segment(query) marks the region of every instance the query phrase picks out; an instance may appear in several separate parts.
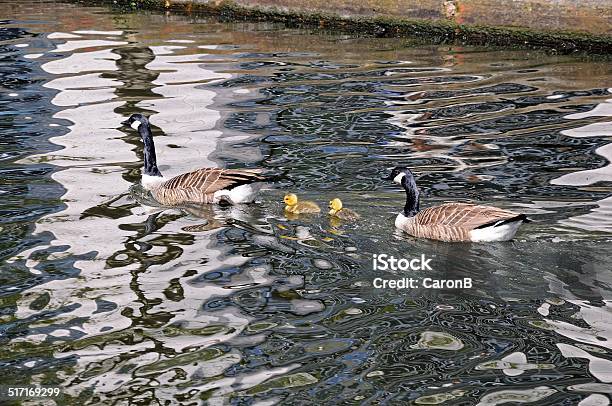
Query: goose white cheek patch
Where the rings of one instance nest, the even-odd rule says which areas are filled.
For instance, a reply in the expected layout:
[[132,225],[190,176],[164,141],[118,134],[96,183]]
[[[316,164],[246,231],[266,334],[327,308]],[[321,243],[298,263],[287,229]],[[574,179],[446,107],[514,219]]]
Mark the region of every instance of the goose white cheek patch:
[[138,129],[141,124],[141,122],[137,120],[136,119],[133,123],[132,121],[131,127],[136,130],[138,130]]
[[401,184],[402,181],[405,176],[405,174],[404,173],[400,173],[393,179],[393,183],[394,182],[398,184]]

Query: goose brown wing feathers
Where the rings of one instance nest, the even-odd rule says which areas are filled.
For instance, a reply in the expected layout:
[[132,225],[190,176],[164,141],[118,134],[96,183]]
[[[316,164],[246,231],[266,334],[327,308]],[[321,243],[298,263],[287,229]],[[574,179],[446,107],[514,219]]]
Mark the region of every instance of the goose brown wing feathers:
[[477,205],[462,203],[450,203],[425,209],[418,213],[414,218],[415,223],[422,226],[431,225],[441,226],[471,230],[484,225],[510,219],[517,216],[519,214],[510,211],[490,206]]
[[212,168],[203,168],[195,171],[182,174],[172,178],[162,184],[160,188],[171,189],[196,189],[206,194],[225,189],[230,189],[237,186],[264,180],[264,178],[260,175],[258,170],[240,170]]
[[450,203],[425,209],[421,211],[415,216],[404,226],[404,230],[415,237],[432,239],[444,241],[470,241],[472,230],[502,221],[511,219],[521,215],[505,210],[493,207],[461,203]]

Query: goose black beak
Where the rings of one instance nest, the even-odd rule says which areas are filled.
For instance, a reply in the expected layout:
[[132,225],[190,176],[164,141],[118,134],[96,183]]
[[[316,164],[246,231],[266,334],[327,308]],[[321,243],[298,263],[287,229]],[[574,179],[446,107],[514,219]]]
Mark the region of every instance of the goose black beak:
[[381,180],[385,180],[388,181],[393,180],[393,178],[392,174],[391,174],[381,177]]
[[124,126],[130,127],[130,124],[129,119],[124,121],[123,121],[120,123]]

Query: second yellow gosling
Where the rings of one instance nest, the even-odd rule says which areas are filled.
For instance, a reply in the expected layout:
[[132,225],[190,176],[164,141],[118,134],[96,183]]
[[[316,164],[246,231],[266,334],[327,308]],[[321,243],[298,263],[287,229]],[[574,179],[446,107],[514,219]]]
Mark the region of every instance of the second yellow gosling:
[[297,195],[290,193],[285,195],[283,200],[286,205],[284,210],[289,213],[296,214],[315,214],[320,212],[321,210],[317,204],[311,201],[298,201]]
[[335,198],[329,202],[329,209],[330,207],[329,215],[340,219],[346,221],[355,221],[361,217],[354,211],[350,209],[344,208],[342,202],[339,198]]

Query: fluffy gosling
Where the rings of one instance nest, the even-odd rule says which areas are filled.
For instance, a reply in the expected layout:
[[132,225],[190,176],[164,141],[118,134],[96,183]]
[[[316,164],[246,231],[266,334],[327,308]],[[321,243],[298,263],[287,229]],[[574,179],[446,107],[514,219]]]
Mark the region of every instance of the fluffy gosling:
[[292,193],[290,193],[285,195],[283,200],[286,205],[285,208],[285,212],[293,214],[315,214],[321,211],[318,205],[311,201],[298,201],[298,197]]
[[329,203],[329,215],[337,218],[344,221],[355,221],[361,217],[354,211],[350,209],[344,208],[342,202],[339,198],[333,198]]

